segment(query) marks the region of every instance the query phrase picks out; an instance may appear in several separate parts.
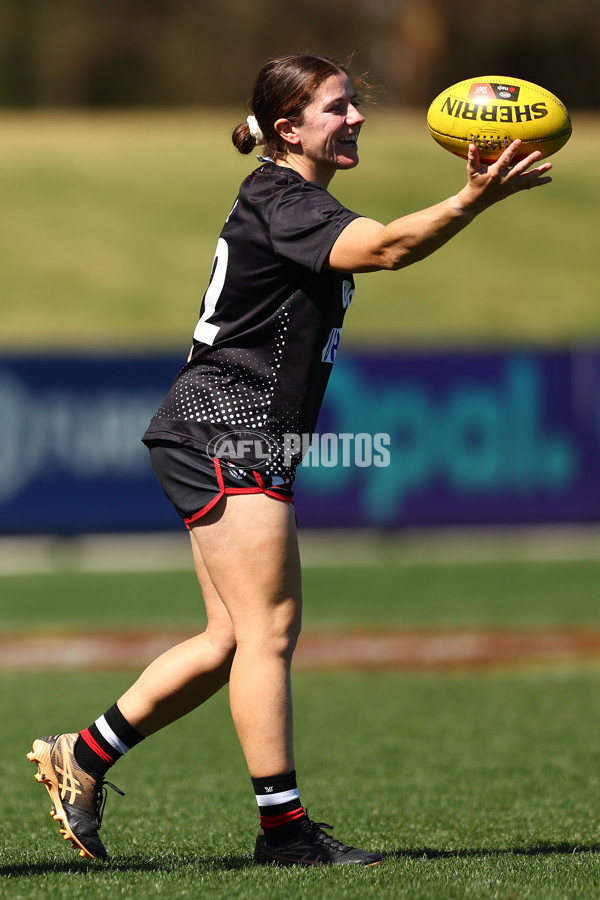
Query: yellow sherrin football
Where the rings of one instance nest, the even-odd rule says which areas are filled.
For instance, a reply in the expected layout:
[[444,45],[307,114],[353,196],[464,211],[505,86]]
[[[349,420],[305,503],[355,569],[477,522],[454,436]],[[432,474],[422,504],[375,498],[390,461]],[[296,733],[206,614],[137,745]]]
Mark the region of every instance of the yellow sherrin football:
[[427,115],[427,125],[432,136],[443,148],[460,157],[467,158],[468,146],[472,142],[478,146],[483,163],[493,163],[515,138],[524,141],[520,159],[538,149],[544,158],[554,154],[568,141],[572,131],[571,121],[566,108],[558,98],[540,86],[519,78],[499,76],[482,76],[467,79],[451,86],[438,95],[430,105]]

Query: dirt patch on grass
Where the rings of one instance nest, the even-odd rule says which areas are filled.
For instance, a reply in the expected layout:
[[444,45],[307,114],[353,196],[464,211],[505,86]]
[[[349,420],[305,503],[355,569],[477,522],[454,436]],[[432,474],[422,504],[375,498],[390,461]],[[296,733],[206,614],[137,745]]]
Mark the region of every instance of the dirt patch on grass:
[[[411,668],[438,669],[477,668],[523,664],[546,664],[600,660],[600,629],[448,629],[392,630],[323,630],[303,633],[294,656],[295,669],[404,669]],[[31,632],[0,636],[0,669],[7,671],[29,671],[142,668],[166,649],[193,635],[188,631],[117,631],[81,632]]]

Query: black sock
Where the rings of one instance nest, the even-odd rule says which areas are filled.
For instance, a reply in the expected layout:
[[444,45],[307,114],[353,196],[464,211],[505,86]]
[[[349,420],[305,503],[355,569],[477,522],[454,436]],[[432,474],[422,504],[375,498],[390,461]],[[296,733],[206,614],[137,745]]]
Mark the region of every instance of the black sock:
[[92,725],[82,731],[75,745],[74,751],[76,760],[83,769],[97,776],[103,777],[111,766],[116,762],[131,748],[142,741],[144,737],[131,726],[124,717],[115,703],[104,715],[99,717]]
[[305,817],[304,810],[300,802],[296,779],[296,771],[266,778],[251,778],[260,813],[260,823],[268,843],[275,845],[283,843],[291,838],[298,830]]

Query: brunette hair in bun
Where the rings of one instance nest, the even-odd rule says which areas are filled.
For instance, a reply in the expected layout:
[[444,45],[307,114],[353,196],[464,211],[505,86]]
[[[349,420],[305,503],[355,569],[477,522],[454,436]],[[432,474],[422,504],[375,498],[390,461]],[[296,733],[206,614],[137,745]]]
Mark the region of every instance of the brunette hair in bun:
[[257,142],[255,138],[251,133],[248,123],[244,122],[237,126],[232,133],[232,141],[237,150],[244,155],[250,154],[257,147]]
[[[264,137],[264,154],[275,159],[285,153],[285,143],[274,129],[274,122],[284,117],[294,124],[300,124],[306,109],[323,80],[332,75],[347,74],[346,68],[339,62],[329,57],[310,53],[301,53],[274,59],[267,62],[259,72],[249,103],[251,110]],[[252,133],[247,121],[233,129],[232,142],[241,154],[250,154],[258,144]]]

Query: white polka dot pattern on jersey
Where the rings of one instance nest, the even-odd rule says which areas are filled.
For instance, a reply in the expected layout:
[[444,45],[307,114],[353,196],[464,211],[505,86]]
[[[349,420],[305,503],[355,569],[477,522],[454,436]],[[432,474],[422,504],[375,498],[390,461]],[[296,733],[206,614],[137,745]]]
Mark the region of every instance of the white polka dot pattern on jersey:
[[[284,356],[289,326],[290,315],[287,308],[283,306],[276,322],[276,331],[269,356],[265,360],[264,355],[258,356],[247,350],[238,348],[219,348],[219,366],[212,371],[191,368],[176,381],[170,393],[155,415],[156,420],[163,418],[227,426],[232,429],[266,431],[271,406]],[[266,474],[293,477],[293,469],[283,465],[282,458],[266,462],[261,468]],[[288,420],[291,428],[294,419],[290,416]],[[210,369],[210,353],[206,366]]]
[[[213,343],[196,342],[193,358],[177,375],[162,406],[154,416],[143,438],[144,442],[165,441],[204,450],[215,447],[214,441],[236,441],[230,432],[240,432],[239,441],[252,441],[251,432],[260,432],[269,448],[268,459],[259,451],[260,441],[248,450],[247,458],[265,474],[293,478],[294,469],[315,427],[335,356],[328,348],[332,335],[336,335],[335,350],[354,285],[352,275],[327,268],[326,257],[342,229],[358,217],[320,186],[306,181],[297,173],[266,162],[245,179],[219,238],[221,248],[227,246],[227,253],[217,253],[206,295]],[[301,437],[299,442],[286,441],[286,435]],[[206,302],[201,311],[201,321],[207,314]]]

